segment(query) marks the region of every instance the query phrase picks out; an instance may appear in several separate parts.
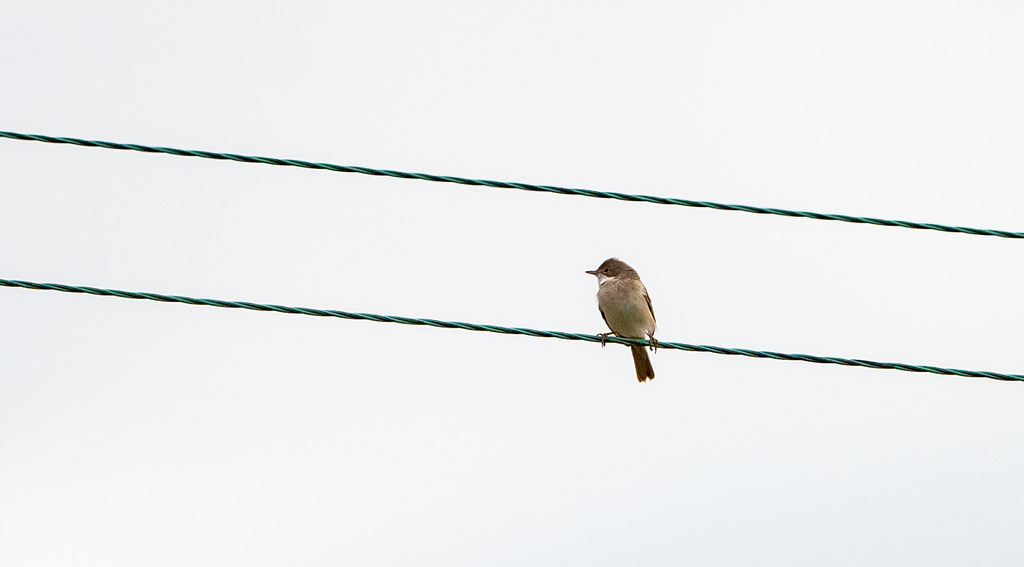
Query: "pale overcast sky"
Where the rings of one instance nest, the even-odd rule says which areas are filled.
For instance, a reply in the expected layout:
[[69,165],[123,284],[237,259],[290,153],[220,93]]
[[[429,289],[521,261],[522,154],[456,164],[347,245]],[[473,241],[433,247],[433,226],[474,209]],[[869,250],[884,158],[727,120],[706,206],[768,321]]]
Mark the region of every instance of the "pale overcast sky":
[[[1024,384],[669,351],[652,356],[657,379],[638,385],[628,349],[617,346],[0,288],[0,563],[6,566],[351,565],[383,566],[572,565],[1018,565],[1024,553]],[[13,0],[0,6],[0,130],[312,160],[392,169],[1009,230],[1024,230],[1024,4],[1006,1],[886,2],[46,2]],[[0,278],[595,333],[605,330],[595,302],[596,280],[583,272],[616,255],[637,268],[652,296],[662,340],[1021,373],[1023,241],[621,202],[0,139]]]

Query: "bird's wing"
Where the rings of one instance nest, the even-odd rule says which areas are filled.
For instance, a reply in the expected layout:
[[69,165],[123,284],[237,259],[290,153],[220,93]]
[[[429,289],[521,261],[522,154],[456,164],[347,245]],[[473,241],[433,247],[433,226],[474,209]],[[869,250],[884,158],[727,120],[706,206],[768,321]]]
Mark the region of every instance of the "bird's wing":
[[648,307],[653,319],[654,319],[656,323],[656,317],[655,317],[651,300],[645,287],[644,287],[643,291],[643,295],[646,301]]

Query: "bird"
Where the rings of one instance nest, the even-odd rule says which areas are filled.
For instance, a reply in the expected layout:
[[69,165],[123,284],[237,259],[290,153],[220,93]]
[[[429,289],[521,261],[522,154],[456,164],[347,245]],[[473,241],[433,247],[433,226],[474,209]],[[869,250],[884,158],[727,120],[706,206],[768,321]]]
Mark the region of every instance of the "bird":
[[[599,284],[597,299],[599,310],[611,333],[599,333],[604,346],[604,339],[613,334],[618,337],[637,339],[649,339],[653,351],[658,344],[654,337],[656,321],[649,295],[637,272],[625,262],[613,257],[606,260],[595,270],[587,270],[586,273],[596,276]],[[630,345],[638,380],[642,383],[655,376],[648,353],[643,346]]]

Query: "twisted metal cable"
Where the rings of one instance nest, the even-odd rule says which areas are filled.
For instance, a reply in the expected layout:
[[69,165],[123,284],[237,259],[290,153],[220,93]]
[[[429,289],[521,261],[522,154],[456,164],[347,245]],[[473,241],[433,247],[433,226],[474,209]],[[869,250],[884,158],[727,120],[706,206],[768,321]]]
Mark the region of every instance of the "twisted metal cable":
[[513,182],[508,182],[409,172],[286,159],[196,150],[191,150],[51,136],[0,131],[0,138],[121,150],[128,150],[149,153],[159,153],[180,156],[325,170],[340,172],[457,184],[532,191],[649,203],[783,216],[935,231],[1017,239],[1024,239],[1024,232],[972,228],[906,221],[751,206],[672,198]]
[[[593,342],[602,342],[602,338],[596,335],[480,324],[432,319],[352,312],[213,299],[208,299],[143,292],[137,292],[62,284],[0,279],[0,286],[7,287],[66,292],[175,303],[314,316],[393,323],[536,337]],[[1024,381],[1024,375],[948,368],[932,366],[799,354],[790,354],[776,352],[660,341],[657,348],[759,358],[884,369],[1011,381]],[[608,337],[605,342],[629,345],[650,346],[649,341],[645,340]]]

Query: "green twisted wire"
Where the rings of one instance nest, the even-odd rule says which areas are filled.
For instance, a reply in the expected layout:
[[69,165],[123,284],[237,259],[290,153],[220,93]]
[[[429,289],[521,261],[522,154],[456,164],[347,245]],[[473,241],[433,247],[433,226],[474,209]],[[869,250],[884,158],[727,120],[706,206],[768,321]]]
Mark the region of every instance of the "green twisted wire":
[[150,146],[0,131],[0,137],[9,139],[143,152],[282,166],[286,166],[407,179],[552,193],[639,202],[783,216],[883,226],[1018,239],[1024,238],[1024,232],[984,229],[846,215],[821,213],[652,196],[513,182],[507,182],[408,172],[298,160]]
[[[426,326],[441,328],[592,342],[607,342],[628,345],[650,346],[649,341],[614,337],[603,339],[596,335],[500,326],[441,320],[288,306],[247,302],[197,298],[144,292],[137,292],[62,284],[0,279],[0,286],[7,287],[66,292],[175,303],[325,317]],[[1024,375],[948,368],[900,363],[797,354],[660,341],[657,348],[759,358],[884,369],[965,377],[973,377],[1009,381],[1024,381]]]

